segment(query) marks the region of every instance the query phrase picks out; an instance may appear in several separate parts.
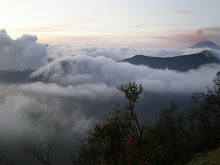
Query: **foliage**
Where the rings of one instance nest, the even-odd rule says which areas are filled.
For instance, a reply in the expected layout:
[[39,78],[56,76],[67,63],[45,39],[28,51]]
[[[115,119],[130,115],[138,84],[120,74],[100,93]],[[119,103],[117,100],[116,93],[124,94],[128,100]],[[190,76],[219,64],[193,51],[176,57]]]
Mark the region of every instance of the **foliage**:
[[218,72],[216,77],[214,80],[214,87],[212,88],[207,88],[207,93],[199,93],[195,94],[192,96],[192,100],[196,105],[197,106],[190,111],[188,116],[189,120],[190,128],[194,138],[195,143],[198,143],[196,147],[200,150],[211,149],[211,148],[216,145],[211,143],[213,142],[220,138],[220,72]]
[[[115,110],[115,111],[110,118],[108,118],[105,124],[96,124],[93,129],[93,130],[89,132],[90,135],[87,140],[89,142],[85,145],[83,145],[84,150],[80,153],[79,157],[82,157],[86,150],[93,154],[93,158],[94,164],[136,164],[138,161],[140,165],[149,163],[145,156],[147,156],[143,152],[143,146],[144,144],[143,139],[143,135],[146,130],[144,126],[141,126],[139,122],[136,113],[133,111],[143,90],[142,85],[138,86],[134,83],[125,84],[117,88],[124,93],[128,101],[128,103],[121,109],[119,105]],[[78,161],[79,164],[84,164],[80,161]]]
[[189,162],[196,153],[213,149],[218,146],[220,139],[220,71],[214,80],[214,88],[207,88],[207,93],[197,93],[192,96],[192,102],[196,105],[190,110],[189,110],[187,115],[183,115],[182,113],[177,111],[178,108],[174,101],[172,102],[170,108],[163,110],[158,121],[157,121],[155,125],[148,127],[140,124],[137,116],[135,112],[135,107],[143,90],[142,84],[139,86],[134,83],[130,83],[117,88],[124,93],[128,103],[123,107],[118,106],[110,118],[108,118],[105,124],[96,124],[93,129],[89,132],[89,136],[82,145],[79,151],[78,156],[72,155],[73,164],[114,164],[118,165],[123,164],[150,164],[154,165],[167,164],[181,164]]
[[181,113],[177,115],[176,114],[177,105],[173,102],[172,101],[170,108],[168,109],[163,110],[159,119],[155,126],[149,127],[145,137],[146,145],[145,149],[150,160],[151,164],[172,164],[182,162],[187,159],[188,150],[187,149],[189,145],[189,137],[187,133],[186,122],[184,117],[182,113]]

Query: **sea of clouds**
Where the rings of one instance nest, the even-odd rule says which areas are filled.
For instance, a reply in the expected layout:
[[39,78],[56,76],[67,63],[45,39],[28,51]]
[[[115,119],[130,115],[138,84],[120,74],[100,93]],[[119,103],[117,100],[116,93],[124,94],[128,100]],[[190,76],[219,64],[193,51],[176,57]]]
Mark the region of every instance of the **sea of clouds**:
[[[119,61],[139,54],[148,56],[163,57],[168,57],[198,53],[205,49],[153,49],[149,48],[143,49],[130,48],[126,47],[121,48],[93,46],[89,45],[77,46],[65,44],[63,45],[45,45],[37,43],[37,36],[25,35],[15,40],[11,39],[5,30],[0,30],[0,71],[20,71],[31,70],[30,81],[23,83],[8,83],[4,81],[0,82],[0,123],[1,139],[2,143],[11,137],[16,137],[16,139],[22,139],[40,136],[53,137],[61,140],[66,139],[66,145],[70,148],[69,143],[75,137],[79,137],[83,134],[97,122],[105,120],[113,111],[116,104],[124,101],[124,96],[115,87],[131,82],[144,85],[144,92],[140,101],[139,114],[141,114],[143,119],[147,119],[151,118],[155,107],[149,104],[155,104],[161,103],[161,109],[164,105],[169,106],[169,101],[177,96],[190,96],[192,93],[205,91],[205,87],[214,85],[212,81],[216,74],[220,69],[219,65],[213,64],[207,65],[197,69],[186,72],[181,72],[165,69],[166,70],[153,69],[146,66],[137,66],[127,63],[120,63]],[[158,95],[158,99],[153,97]],[[152,109],[148,109],[145,107],[151,107]],[[220,53],[216,50],[216,54]]]
[[[78,46],[70,45],[66,44],[62,45],[45,45],[37,43],[37,36],[25,35],[15,40],[11,39],[5,30],[0,30],[0,70],[22,71],[29,70],[33,70],[29,77],[34,81],[25,83],[8,84],[5,82],[0,84],[1,89],[1,107],[7,107],[2,109],[10,109],[22,114],[24,110],[31,106],[39,110],[44,109],[45,112],[49,112],[53,109],[58,111],[62,105],[56,103],[54,108],[48,107],[47,103],[49,98],[53,98],[57,102],[61,102],[58,98],[62,97],[79,99],[84,100],[88,99],[94,102],[106,102],[116,97],[123,98],[123,96],[115,87],[130,82],[135,82],[144,86],[144,93],[153,93],[192,94],[190,93],[205,91],[205,86],[212,86],[212,81],[216,74],[220,69],[219,65],[213,64],[207,65],[197,69],[186,72],[180,72],[166,69],[164,70],[150,68],[146,66],[137,66],[127,63],[116,62],[128,58],[138,54],[150,56],[163,57],[168,57],[198,53],[205,49],[153,49],[149,48],[143,49],[130,48],[126,47],[121,48],[107,47],[100,47],[88,45]],[[15,100],[8,104],[7,100]],[[24,106],[16,106],[18,101],[20,104]],[[38,103],[42,108],[36,108]],[[82,111],[77,111],[77,113],[82,113]],[[90,124],[84,124],[87,126]]]

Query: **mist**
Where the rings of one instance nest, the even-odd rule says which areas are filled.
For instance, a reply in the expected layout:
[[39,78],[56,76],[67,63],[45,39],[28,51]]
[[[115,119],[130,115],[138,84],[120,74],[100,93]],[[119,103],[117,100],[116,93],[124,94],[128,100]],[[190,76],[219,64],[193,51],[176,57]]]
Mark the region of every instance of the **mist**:
[[[150,68],[146,66],[137,66],[127,63],[117,62],[123,59],[131,57],[138,54],[149,56],[164,57],[168,57],[191,54],[200,52],[205,49],[151,49],[153,48],[144,49],[128,48],[100,47],[88,45],[79,46],[69,45],[51,45],[47,46],[37,43],[37,36],[25,35],[15,40],[11,39],[5,30],[0,30],[0,73],[5,71],[17,74],[17,70],[22,75],[29,69],[28,76],[24,76],[23,81],[15,82],[1,79],[0,86],[0,128],[1,134],[0,145],[7,144],[8,139],[15,139],[16,146],[22,147],[37,137],[46,137],[50,139],[55,139],[58,151],[60,147],[65,160],[57,160],[63,162],[69,162],[69,155],[76,149],[74,144],[77,140],[87,136],[86,132],[93,127],[95,123],[100,123],[105,122],[106,118],[110,116],[117,104],[124,105],[126,101],[123,94],[117,90],[118,86],[131,82],[135,82],[143,85],[144,91],[136,110],[141,122],[149,125],[155,122],[158,117],[161,110],[168,107],[172,100],[176,100],[180,105],[180,109],[186,111],[189,106],[189,100],[192,93],[205,91],[207,86],[212,86],[215,75],[220,70],[220,66],[216,64],[211,64],[203,66],[195,70],[190,70],[186,72],[180,72],[166,69],[164,70]],[[26,156],[15,156],[17,160],[18,164],[22,164],[22,157]],[[56,152],[57,156],[61,153]],[[218,56],[218,50],[215,55]]]

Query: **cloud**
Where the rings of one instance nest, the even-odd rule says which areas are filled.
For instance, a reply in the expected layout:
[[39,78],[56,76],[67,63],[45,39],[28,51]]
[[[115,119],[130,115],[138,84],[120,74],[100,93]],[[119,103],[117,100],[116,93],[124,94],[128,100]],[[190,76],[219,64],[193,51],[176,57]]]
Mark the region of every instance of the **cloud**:
[[[44,46],[36,43],[37,37],[26,35],[16,40],[12,40],[3,29],[0,34],[0,63],[9,69],[18,70],[23,70],[29,68],[36,69],[31,75],[31,81],[22,81],[22,83],[10,84],[0,84],[0,132],[2,132],[0,139],[0,144],[3,143],[2,138],[8,139],[14,137],[19,140],[19,144],[27,144],[31,138],[39,136],[59,139],[60,148],[57,149],[63,148],[56,158],[61,158],[60,154],[68,155],[72,150],[72,145],[70,145],[76,136],[81,136],[85,135],[85,131],[92,127],[96,121],[103,122],[110,115],[117,103],[124,105],[125,101],[122,93],[116,89],[117,86],[131,82],[141,83],[144,87],[144,92],[136,109],[139,117],[145,122],[154,122],[160,111],[168,106],[170,101],[179,99],[182,104],[189,105],[182,100],[189,97],[191,93],[204,91],[206,86],[211,86],[213,78],[219,69],[219,65],[210,64],[197,69],[186,72],[179,72],[167,69],[163,70],[153,69],[146,66],[137,66],[127,63],[116,62],[118,61],[139,54],[150,56],[163,57],[177,56],[183,54],[187,54],[198,53],[204,49],[188,49],[184,50],[172,49],[138,49],[125,47],[119,48],[86,45],[80,46],[75,46],[67,44],[63,45],[51,45],[45,48]],[[46,59],[49,61],[47,64]]]
[[204,27],[200,29],[202,29],[202,30],[207,32],[214,33],[218,32],[219,34],[220,30],[220,27]]
[[[116,89],[117,86],[130,82],[143,83],[146,91],[161,93],[166,92],[180,92],[185,91],[192,92],[192,90],[200,90],[209,83],[209,79],[206,75],[214,78],[215,70],[213,67],[210,74],[206,68],[194,71],[184,74],[168,70],[156,70],[143,66],[136,66],[129,64],[116,62],[116,61],[131,57],[137,54],[144,54],[144,55],[165,57],[170,56],[176,56],[182,54],[188,54],[201,51],[200,49],[196,50],[189,49],[185,50],[169,49],[139,49],[124,47],[120,48],[91,46],[92,45],[75,46],[66,44],[64,45],[51,45],[46,48],[42,45],[36,43],[37,37],[35,36],[25,35],[20,38],[13,40],[8,36],[5,30],[1,30],[0,35],[0,63],[1,69],[23,70],[28,69],[36,69],[32,76],[34,82],[14,85],[6,85],[0,84],[1,93],[0,96],[1,122],[3,126],[8,125],[7,129],[11,132],[20,132],[21,135],[25,132],[36,132],[36,134],[48,134],[55,134],[56,130],[67,130],[71,127],[76,131],[82,122],[86,123],[82,128],[87,129],[95,119],[85,116],[90,113],[91,104],[95,107],[94,102],[99,105],[104,105],[113,98],[122,99],[123,95]],[[88,102],[88,107],[83,107],[81,100]],[[178,87],[182,84],[188,85],[190,90],[186,90],[186,86]],[[10,126],[9,122],[13,120],[15,123]],[[74,104],[75,110],[69,110]],[[46,58],[53,61],[47,63]],[[202,79],[203,84],[197,82]],[[86,108],[86,114],[82,113]]]
[[14,40],[10,38],[5,30],[0,30],[0,68],[1,70],[6,69],[17,70],[36,69],[42,66],[46,65],[47,62],[45,58],[46,54],[46,50],[45,46],[40,44],[36,43],[38,37],[29,35],[24,35],[18,39]]
[[28,92],[15,85],[6,85],[0,83],[0,130],[1,134],[0,139],[0,146],[4,146],[10,142],[13,138],[13,144],[8,154],[12,160],[16,160],[16,164],[35,164],[35,160],[28,159],[31,161],[23,161],[27,159],[27,155],[24,150],[24,146],[37,144],[33,141],[38,139],[36,137],[47,138],[47,140],[53,140],[56,147],[51,159],[59,163],[57,164],[69,164],[68,159],[70,162],[69,156],[73,151],[75,149],[73,144],[76,140],[76,138],[81,139],[87,135],[85,130],[89,130],[97,119],[85,113],[83,107],[78,104],[77,100],[50,95],[45,95],[45,92],[38,93]]
[[[6,85],[0,84],[1,94],[1,101],[0,106],[2,116],[7,116],[11,119],[5,120],[2,119],[2,123],[15,119],[14,121],[22,121],[18,128],[25,130],[31,127],[36,128],[36,132],[44,130],[44,124],[49,125],[45,129],[51,130],[51,132],[56,132],[55,126],[58,123],[60,130],[65,129],[66,126],[70,126],[76,129],[71,123],[77,124],[88,119],[88,123],[85,122],[85,129],[92,123],[83,112],[83,107],[85,103],[82,104],[82,100],[88,101],[87,113],[91,113],[89,109],[91,104],[104,104],[113,98],[122,99],[123,97],[115,87],[130,82],[134,82],[143,84],[146,94],[148,92],[161,94],[165,93],[180,94],[189,94],[204,90],[206,86],[212,84],[212,80],[219,69],[219,66],[215,65],[204,66],[196,70],[191,70],[187,72],[183,73],[170,70],[159,70],[150,68],[146,66],[136,66],[126,63],[121,63],[117,61],[139,54],[150,56],[165,57],[177,56],[183,54],[189,54],[201,52],[203,49],[188,49],[184,50],[172,49],[139,49],[124,47],[120,48],[91,46],[92,45],[75,46],[66,44],[64,45],[51,45],[46,48],[42,45],[36,43],[38,37],[26,35],[13,41],[7,34],[5,30],[1,30],[0,49],[0,64],[7,66],[7,69],[21,70],[29,68],[36,69],[31,76],[34,82],[14,85]],[[61,123],[62,120],[67,120],[67,115],[71,116],[70,123]],[[75,111],[67,109],[74,105],[76,109]],[[71,98],[72,100],[67,104],[63,102]],[[47,64],[46,58],[52,60]],[[82,117],[76,117],[80,114]]]
[[176,12],[179,14],[192,14],[192,11],[188,10],[180,10]]
[[85,45],[79,46],[67,44],[62,44],[64,45],[51,45],[47,47],[47,59],[52,60],[56,59],[60,57],[66,57],[70,56],[83,55],[93,57],[98,57],[100,56],[112,59],[116,61],[122,60],[124,59],[133,57],[135,55],[142,55],[158,57],[168,57],[184,55],[198,53],[206,49],[163,49],[143,48],[138,48],[120,47],[122,48],[110,47],[99,46],[89,45]]
[[155,39],[168,42],[170,44],[174,44],[179,43],[183,49],[184,46],[189,47],[197,43],[198,42],[205,40],[209,40],[215,42],[216,44],[220,44],[220,27],[218,26],[214,26],[216,27],[202,27],[198,29],[191,29],[182,31],[177,29],[178,30],[161,31],[160,33],[164,35],[160,36],[155,35],[149,36],[151,39]]
[[[36,93],[25,92],[22,89],[23,85],[20,87],[13,85],[6,85],[0,84],[0,91],[1,89],[0,98],[0,129],[2,136],[11,137],[21,138],[27,135],[28,136],[32,135],[41,136],[56,136],[60,134],[70,136],[73,134],[82,132],[82,129],[87,130],[90,126],[90,124],[95,121],[91,118],[86,117],[80,109],[81,108],[76,108],[70,111],[71,107],[66,108],[61,104],[62,100],[55,97],[50,97],[41,94],[36,95]],[[20,137],[16,135],[22,136]]]
[[104,102],[113,97],[115,97],[116,93],[118,96],[118,90],[114,87],[110,87],[103,83],[96,82],[98,83],[94,84],[89,84],[89,80],[88,83],[85,83],[81,85],[74,86],[68,85],[67,87],[61,86],[55,83],[45,83],[39,82],[27,84],[22,84],[18,86],[18,90],[19,89],[24,92],[34,93],[43,94],[50,96],[65,96],[82,99],[90,99],[98,101]]
[[70,24],[60,24],[51,26],[39,27],[27,28],[13,29],[13,30],[17,32],[33,32],[31,33],[36,32],[41,32],[45,33],[45,32],[49,33],[52,32],[56,32],[61,31],[61,29],[66,27],[67,26],[72,25]]
[[195,34],[202,34],[204,32],[201,30],[197,30],[196,29]]
[[120,63],[108,58],[102,57],[92,57],[79,55],[72,57],[62,57],[55,60],[45,66],[40,68],[36,71],[31,74],[32,78],[40,77],[43,81],[56,83],[62,86],[76,86],[84,84],[92,84],[103,83],[111,87],[116,86],[130,82],[134,82],[143,84],[146,91],[157,92],[192,93],[196,91],[200,91],[210,84],[216,73],[219,69],[219,65],[204,66],[196,70],[192,70],[183,73],[170,70],[159,70],[150,68],[146,66],[136,66],[131,64],[125,63]]

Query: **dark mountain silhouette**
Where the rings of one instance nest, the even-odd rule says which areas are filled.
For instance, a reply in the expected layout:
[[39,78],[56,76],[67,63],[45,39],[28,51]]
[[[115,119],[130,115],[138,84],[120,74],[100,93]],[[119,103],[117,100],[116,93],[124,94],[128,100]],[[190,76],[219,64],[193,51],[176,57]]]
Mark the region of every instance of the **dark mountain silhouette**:
[[210,41],[202,41],[196,44],[189,48],[194,48],[192,49],[197,48],[208,48],[213,49],[220,50],[220,47],[216,44]]
[[145,65],[151,68],[160,69],[166,69],[181,71],[187,71],[191,69],[196,69],[204,65],[212,63],[220,64],[220,60],[215,53],[216,52],[206,50],[197,54],[187,55],[178,56],[172,57],[164,57],[166,58],[158,57],[152,57],[141,55],[135,55],[134,57],[130,58],[120,61],[118,62],[127,62],[136,65]]

